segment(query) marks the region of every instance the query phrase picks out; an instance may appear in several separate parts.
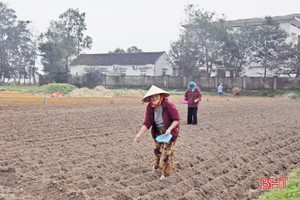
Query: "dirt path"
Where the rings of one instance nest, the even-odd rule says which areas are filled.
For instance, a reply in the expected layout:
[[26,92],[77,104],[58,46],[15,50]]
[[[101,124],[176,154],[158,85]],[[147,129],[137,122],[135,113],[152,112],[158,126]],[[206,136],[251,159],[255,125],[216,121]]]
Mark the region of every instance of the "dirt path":
[[118,199],[249,199],[256,197],[264,191],[259,189],[259,181],[262,176],[273,177],[284,176],[295,167],[300,165],[300,101],[275,98],[228,98],[204,97],[198,112],[199,123],[195,126],[186,125],[187,112],[186,105],[180,103],[181,97],[174,96],[169,99],[175,103],[181,116],[181,132],[176,144],[174,174],[160,182],[160,174],[152,172],[151,167],[152,161],[153,143],[149,133],[144,135],[140,144],[132,141],[142,124],[146,105],[140,105],[140,98],[49,98],[47,104],[43,105],[43,97],[39,96],[29,97],[16,96],[4,97],[0,95],[0,199],[10,200],[15,199]]

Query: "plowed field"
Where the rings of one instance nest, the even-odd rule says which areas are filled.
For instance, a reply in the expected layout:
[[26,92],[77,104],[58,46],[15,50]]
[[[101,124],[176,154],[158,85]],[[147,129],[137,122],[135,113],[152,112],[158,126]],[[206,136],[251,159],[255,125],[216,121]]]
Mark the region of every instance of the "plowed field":
[[287,176],[288,171],[300,166],[300,101],[283,98],[213,97],[204,97],[198,111],[198,125],[194,126],[186,124],[187,112],[186,105],[180,103],[181,96],[171,96],[170,101],[174,102],[181,116],[181,127],[180,136],[176,142],[174,175],[159,181],[160,173],[152,173],[153,141],[148,130],[139,144],[133,141],[143,122],[146,104],[140,104],[140,97],[91,98],[48,98],[44,105],[44,97],[35,95],[27,96],[0,92],[0,199],[11,200],[15,199],[26,200],[53,199],[57,200],[75,199],[79,200],[90,199],[144,199],[148,200],[171,199],[249,199],[257,197],[264,191],[260,189],[260,178],[264,176],[271,177]]

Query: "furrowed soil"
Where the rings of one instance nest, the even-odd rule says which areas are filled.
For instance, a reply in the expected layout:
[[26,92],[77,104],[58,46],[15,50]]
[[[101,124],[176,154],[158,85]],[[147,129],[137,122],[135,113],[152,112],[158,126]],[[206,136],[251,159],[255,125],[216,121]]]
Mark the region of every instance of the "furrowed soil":
[[36,95],[23,95],[15,93],[0,92],[0,200],[43,200],[53,199],[58,200],[73,199],[77,200],[92,199],[144,199],[149,200],[170,199],[174,200],[203,199],[249,199],[256,198],[265,191],[260,189],[260,177],[284,177],[294,168],[300,166],[300,99],[293,100],[285,98],[223,97],[223,98],[204,96],[198,109],[198,125],[186,125],[187,111],[186,105],[180,103],[181,96],[170,96],[169,100],[175,104],[181,117],[181,127],[180,136],[177,140],[174,161],[174,174],[160,181],[160,171],[152,173],[153,149],[153,141],[149,130],[139,143],[134,142],[134,137],[140,129],[144,120],[146,104],[140,104],[141,97],[87,98],[47,98],[47,104],[44,104],[44,97]]

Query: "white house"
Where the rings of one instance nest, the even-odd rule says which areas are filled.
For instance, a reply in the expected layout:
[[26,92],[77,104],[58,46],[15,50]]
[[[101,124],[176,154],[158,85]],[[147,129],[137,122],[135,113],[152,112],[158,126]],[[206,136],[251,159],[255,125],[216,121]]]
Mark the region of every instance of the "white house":
[[76,59],[71,62],[70,67],[70,73],[73,75],[82,75],[86,73],[90,69],[100,70],[103,74],[112,75],[138,76],[142,75],[153,76],[169,75],[173,75],[173,63],[165,52],[142,52],[140,53],[118,53],[96,54],[83,54],[79,55]]
[[[288,37],[286,41],[287,43],[291,43],[295,45],[299,43],[300,41],[300,14],[289,14],[291,15],[279,16],[275,16],[271,19],[277,22],[278,22],[280,27],[288,33]],[[253,18],[249,19],[241,19],[237,20],[227,21],[234,29],[238,29],[240,27],[247,25],[258,26],[262,25],[265,19],[263,18]],[[249,67],[245,72],[244,76],[245,75],[249,77],[254,77],[263,76],[264,74],[264,68],[261,67],[254,64],[253,64],[249,66]],[[269,71],[267,71],[267,76],[272,76],[277,75]]]

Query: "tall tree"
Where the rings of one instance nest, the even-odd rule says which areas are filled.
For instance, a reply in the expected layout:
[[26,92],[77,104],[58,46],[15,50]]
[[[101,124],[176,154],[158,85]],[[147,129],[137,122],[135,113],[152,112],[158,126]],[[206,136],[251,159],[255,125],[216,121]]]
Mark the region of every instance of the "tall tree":
[[254,27],[250,26],[243,26],[235,30],[233,30],[228,33],[225,40],[224,45],[222,48],[222,56],[223,64],[224,68],[228,71],[230,71],[230,75],[231,77],[235,76],[240,77],[245,71],[251,62],[251,51],[254,38],[253,37]]
[[68,72],[65,67],[64,64],[64,53],[63,46],[60,42],[48,41],[47,42],[41,43],[39,45],[39,49],[41,53],[41,57],[42,57],[41,61],[43,65],[43,70],[49,78],[51,81],[58,82],[67,82],[68,80]]
[[293,75],[296,77],[300,77],[300,43],[298,43],[298,45],[287,44],[281,51],[279,55],[280,62],[279,63],[279,67],[274,70],[277,74],[282,75],[286,75],[290,77]]
[[203,59],[202,56],[203,56],[199,51],[198,45],[190,40],[193,38],[189,36],[189,32],[185,31],[183,31],[183,33],[178,37],[180,38],[176,41],[171,43],[171,49],[169,53],[170,56],[176,65],[179,66],[179,70],[181,70],[184,76],[189,77],[200,74],[200,62],[201,64]]
[[253,59],[252,61],[260,65],[264,68],[264,77],[268,76],[267,75],[267,71],[273,71],[278,67],[279,63],[279,55],[283,47],[285,47],[286,43],[287,34],[284,30],[280,28],[279,24],[274,21],[271,17],[266,17],[264,22],[261,26],[257,26],[254,33],[253,47],[252,51]]
[[[28,76],[29,70],[29,66],[33,64],[33,56],[31,56],[35,54],[35,49],[33,48],[32,35],[28,28],[29,21],[24,21],[18,20],[14,10],[10,9],[4,4],[0,2],[0,76],[1,82],[5,82],[5,78],[8,82],[11,78],[18,79],[20,84],[21,78],[25,80]],[[36,67],[35,69],[34,73],[36,73]]]
[[[52,21],[50,27],[46,33],[41,35],[41,42],[39,48],[42,53],[42,62],[44,66],[44,71],[50,75],[50,79],[55,81],[64,82],[68,82],[67,78],[69,73],[69,65],[72,60],[77,56],[85,49],[90,49],[92,44],[92,38],[88,36],[84,36],[84,31],[86,30],[85,17],[85,13],[80,13],[78,9],[69,9],[61,15],[57,21]],[[61,74],[61,77],[54,80],[57,74]],[[60,79],[66,77],[65,81]]]
[[[191,68],[198,71],[184,72],[184,74],[192,74],[195,72],[199,71],[200,68],[204,67],[206,72],[207,76],[211,75],[213,65],[222,65],[221,52],[222,46],[224,42],[224,35],[226,32],[227,27],[223,18],[217,19],[214,12],[209,12],[201,10],[196,8],[192,5],[188,5],[186,8],[187,19],[184,26],[186,29],[180,37],[178,41],[172,43],[171,46],[170,56],[173,58],[175,63],[179,63],[179,67],[184,71],[191,70],[185,67],[191,64],[187,63],[183,63],[184,60],[189,59],[193,59]],[[181,52],[181,55],[177,54]],[[187,57],[185,58],[179,58],[181,57]],[[179,62],[178,59],[182,60]]]
[[32,40],[32,35],[27,27],[27,25],[31,22],[27,21],[19,21],[19,22],[15,28],[14,38],[14,42],[18,44],[17,48],[13,50],[14,53],[12,57],[13,59],[11,63],[12,67],[16,70],[14,70],[15,74],[15,78],[18,78],[18,83],[20,83],[22,78],[24,78],[23,79],[24,84],[26,79],[28,79],[30,68],[34,62],[33,57],[34,59],[33,55],[35,54],[34,43]]
[[9,40],[13,39],[11,38],[12,34],[11,34],[17,22],[17,17],[14,10],[8,8],[6,4],[0,2],[0,76],[1,82],[4,82],[5,78],[10,78],[11,74],[13,70],[10,65],[11,55],[13,54],[11,49],[15,48],[13,43]]

